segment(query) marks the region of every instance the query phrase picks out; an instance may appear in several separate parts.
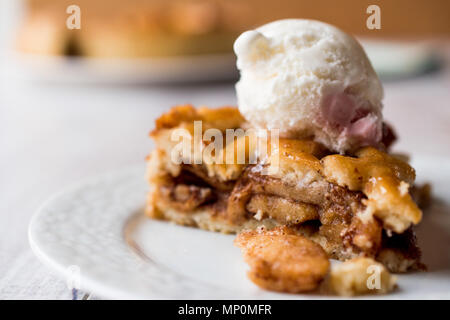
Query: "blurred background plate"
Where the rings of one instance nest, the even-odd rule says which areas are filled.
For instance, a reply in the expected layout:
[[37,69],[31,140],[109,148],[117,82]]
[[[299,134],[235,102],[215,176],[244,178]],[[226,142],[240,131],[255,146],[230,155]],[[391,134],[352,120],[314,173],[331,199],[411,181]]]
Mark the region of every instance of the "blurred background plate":
[[440,66],[440,62],[433,47],[429,42],[421,41],[402,41],[366,39],[359,39],[367,54],[374,68],[379,76],[384,80],[396,80],[420,75],[428,72],[437,70]]
[[[22,80],[40,81],[55,83],[80,84],[145,84],[182,83],[238,80],[238,71],[235,66],[236,61],[233,53],[166,57],[140,58],[103,58],[81,57],[47,56],[13,52],[10,61],[14,62],[6,66],[9,70],[9,75]],[[438,69],[440,62],[428,43],[380,41],[361,39],[361,43],[379,76],[384,80],[391,80],[412,77]]]
[[10,76],[26,80],[36,80],[55,83],[92,84],[128,84],[151,83],[173,83],[200,82],[237,79],[238,74],[235,65],[235,58],[233,54],[217,54],[190,56],[147,58],[110,58],[106,59],[102,58],[77,57],[41,56],[29,54],[13,53],[12,58],[13,63],[7,65]]

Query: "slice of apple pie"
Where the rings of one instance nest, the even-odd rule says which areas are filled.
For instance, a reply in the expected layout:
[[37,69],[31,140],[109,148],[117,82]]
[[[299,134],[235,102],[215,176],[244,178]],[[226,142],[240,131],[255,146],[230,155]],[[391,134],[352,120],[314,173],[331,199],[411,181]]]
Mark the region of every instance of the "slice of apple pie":
[[[348,155],[336,154],[314,140],[280,139],[275,148],[270,140],[267,155],[252,158],[252,150],[249,135],[234,136],[227,144],[226,138],[231,129],[247,129],[248,125],[236,107],[224,107],[216,109],[196,108],[190,105],[182,105],[173,108],[156,120],[156,128],[150,133],[157,146],[148,159],[148,179],[150,187],[146,209],[147,214],[152,218],[169,220],[179,224],[227,233],[237,233],[262,226],[269,230],[278,226],[285,226],[320,245],[331,258],[345,260],[361,256],[372,258],[384,264],[391,272],[403,272],[421,267],[420,254],[412,227],[420,222],[422,213],[411,194],[415,176],[415,170],[403,160],[373,147],[363,147]],[[383,141],[386,148],[392,141],[392,135],[385,127]],[[209,153],[195,151],[196,145],[203,151],[213,144],[222,146]],[[233,158],[227,158],[227,150],[236,151]],[[244,152],[244,162],[238,159],[239,150]],[[214,139],[207,135],[209,128],[214,130]],[[200,141],[196,135],[196,130],[201,130]],[[180,145],[180,136],[184,139],[184,145]]]

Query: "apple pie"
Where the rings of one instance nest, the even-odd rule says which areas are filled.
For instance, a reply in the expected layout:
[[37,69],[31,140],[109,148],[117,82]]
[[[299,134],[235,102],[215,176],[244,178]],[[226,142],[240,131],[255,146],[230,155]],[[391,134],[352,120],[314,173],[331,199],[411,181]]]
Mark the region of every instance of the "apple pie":
[[[383,125],[383,148],[363,147],[350,154],[336,154],[319,143],[308,139],[280,139],[277,148],[272,148],[265,158],[260,157],[251,163],[248,136],[235,137],[213,153],[218,156],[212,162],[204,152],[198,160],[183,161],[179,148],[179,141],[173,138],[182,130],[188,139],[188,152],[192,151],[196,142],[205,149],[212,141],[195,141],[195,124],[201,122],[201,134],[212,128],[225,137],[229,129],[245,129],[250,127],[236,107],[225,107],[213,109],[205,107],[195,108],[190,105],[181,105],[173,108],[156,120],[155,129],[149,134],[157,146],[149,156],[147,176],[150,187],[146,208],[147,215],[152,218],[168,220],[182,225],[226,233],[237,233],[262,228],[269,230],[278,227],[287,227],[295,233],[320,245],[329,257],[343,261],[358,257],[373,258],[394,273],[423,268],[420,259],[421,253],[412,227],[421,221],[422,212],[415,200],[418,189],[414,187],[415,171],[407,162],[387,151],[395,136],[387,125]],[[244,149],[245,161],[218,161],[230,149]]]

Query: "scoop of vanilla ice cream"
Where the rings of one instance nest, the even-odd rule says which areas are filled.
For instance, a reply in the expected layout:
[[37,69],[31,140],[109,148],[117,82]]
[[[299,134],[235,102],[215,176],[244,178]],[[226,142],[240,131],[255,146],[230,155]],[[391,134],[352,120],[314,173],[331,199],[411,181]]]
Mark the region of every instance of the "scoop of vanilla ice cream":
[[281,137],[300,138],[312,137],[335,152],[344,153],[365,145],[378,145],[382,137],[382,108],[383,88],[363,49],[354,38],[333,26],[318,21],[298,19],[289,19],[272,22],[254,30],[245,32],[236,40],[234,47],[241,76],[236,86],[239,110],[255,128],[279,129]]

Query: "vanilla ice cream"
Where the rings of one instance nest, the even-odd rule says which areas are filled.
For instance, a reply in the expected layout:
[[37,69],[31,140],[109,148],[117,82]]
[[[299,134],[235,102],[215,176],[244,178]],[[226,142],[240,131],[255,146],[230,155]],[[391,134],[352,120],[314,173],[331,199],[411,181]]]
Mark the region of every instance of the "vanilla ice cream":
[[272,22],[254,30],[245,32],[235,41],[234,48],[237,58],[237,66],[242,76],[236,86],[239,110],[252,125],[258,128],[279,129],[282,137],[301,138],[312,137],[333,151],[344,153],[365,145],[378,145],[382,137],[382,105],[383,91],[381,83],[373,69],[363,49],[354,38],[333,26],[315,20],[289,19]]

